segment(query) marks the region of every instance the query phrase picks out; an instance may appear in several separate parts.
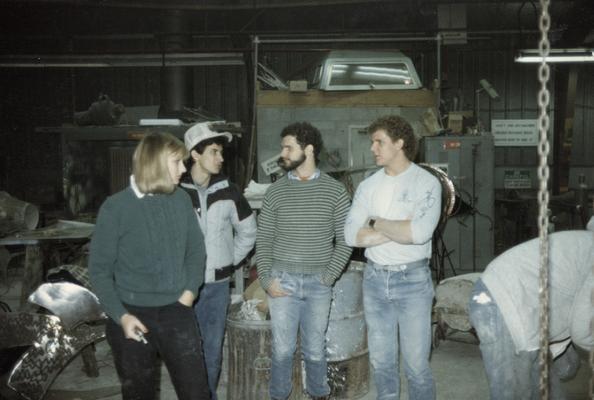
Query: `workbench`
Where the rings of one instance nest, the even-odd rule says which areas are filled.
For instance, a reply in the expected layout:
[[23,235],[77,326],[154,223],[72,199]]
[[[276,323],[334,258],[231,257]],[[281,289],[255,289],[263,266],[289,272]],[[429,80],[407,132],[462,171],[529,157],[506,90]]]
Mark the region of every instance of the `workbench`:
[[[64,245],[74,252],[89,241],[94,228],[93,224],[75,221],[59,220],[56,223],[43,228],[27,231],[18,232],[9,236],[0,239],[0,246],[24,246],[25,259],[22,286],[19,304],[19,309],[22,311],[32,306],[27,301],[28,296],[44,281],[44,275],[45,271],[43,262],[47,255],[46,253],[53,245],[60,244]],[[11,258],[10,256],[3,258],[0,268],[4,270],[4,276],[6,276],[6,269]]]

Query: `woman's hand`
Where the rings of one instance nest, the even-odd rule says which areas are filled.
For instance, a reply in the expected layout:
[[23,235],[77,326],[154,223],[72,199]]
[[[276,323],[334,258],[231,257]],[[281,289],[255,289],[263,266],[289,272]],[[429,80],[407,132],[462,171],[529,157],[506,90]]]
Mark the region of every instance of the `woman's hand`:
[[185,290],[180,297],[179,296],[178,302],[188,307],[192,307],[194,300],[194,296],[192,292],[188,290]]
[[141,321],[132,314],[127,313],[122,316],[120,320],[123,331],[126,338],[134,340],[141,342],[143,337],[139,332],[143,334],[148,333],[148,330]]

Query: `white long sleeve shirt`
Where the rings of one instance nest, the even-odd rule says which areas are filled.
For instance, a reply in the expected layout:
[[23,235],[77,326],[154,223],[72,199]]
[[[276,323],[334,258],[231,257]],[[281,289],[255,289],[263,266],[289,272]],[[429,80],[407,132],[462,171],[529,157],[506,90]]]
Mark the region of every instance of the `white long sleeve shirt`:
[[[590,295],[594,279],[592,273],[594,262],[594,232],[585,230],[583,231],[561,231],[550,234],[549,247],[549,314],[550,318],[549,337],[552,342],[564,340],[571,337],[576,344],[587,349],[592,347],[592,333],[588,327],[594,311],[591,304]],[[533,351],[539,349],[539,270],[540,266],[539,239],[535,238],[509,249],[490,263],[481,278],[493,296],[500,310],[514,342],[517,351]]]
[[366,257],[377,264],[386,265],[401,264],[431,257],[431,239],[441,214],[441,184],[433,175],[412,162],[405,171],[395,176],[386,175],[384,167],[365,180],[358,187],[345,226],[345,240],[351,246],[356,246],[356,239],[358,231],[364,226],[368,218],[383,218],[391,220],[411,220],[412,244],[402,244],[392,241],[379,245],[367,248],[365,252]]

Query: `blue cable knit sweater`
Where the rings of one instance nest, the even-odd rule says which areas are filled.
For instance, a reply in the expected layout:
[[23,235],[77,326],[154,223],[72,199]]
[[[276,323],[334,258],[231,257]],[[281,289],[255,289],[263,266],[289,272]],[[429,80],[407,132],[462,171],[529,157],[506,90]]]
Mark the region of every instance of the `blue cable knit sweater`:
[[93,291],[98,297],[105,311],[116,323],[120,323],[121,316],[127,312],[123,303],[139,306],[162,306],[175,302],[186,289],[196,294],[204,279],[205,257],[204,241],[196,220],[189,197],[183,190],[177,189],[171,194],[160,194],[138,197],[130,187],[106,199],[101,207],[91,242],[89,269]]

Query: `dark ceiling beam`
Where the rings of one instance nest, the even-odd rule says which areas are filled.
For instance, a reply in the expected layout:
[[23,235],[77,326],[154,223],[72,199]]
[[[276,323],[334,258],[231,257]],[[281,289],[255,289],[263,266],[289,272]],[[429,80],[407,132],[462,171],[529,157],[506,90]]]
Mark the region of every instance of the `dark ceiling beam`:
[[[189,31],[184,33],[194,38],[230,38],[234,35],[264,35],[270,37],[278,36],[281,37],[288,37],[305,38],[309,36],[316,37],[320,36],[341,38],[360,37],[411,36],[424,36],[424,32],[416,31],[378,30],[363,29],[357,30],[349,29],[351,30],[313,30],[296,32],[291,30],[283,31],[275,30],[271,32],[259,30],[226,30],[203,32],[197,32]],[[74,34],[67,37],[74,41],[114,41],[153,40],[157,40],[162,33],[158,32],[156,33],[122,34]],[[500,30],[466,30],[467,35],[475,36],[494,35],[517,35],[518,33],[531,34],[540,34],[540,30],[532,29],[521,30],[515,29],[502,29]],[[54,40],[56,35],[47,34],[43,35],[14,35],[0,34],[0,38],[16,40]],[[566,29],[550,30],[556,32],[562,32]],[[186,51],[199,51],[195,49],[187,48]],[[439,30],[442,32],[448,30]]]
[[[166,2],[160,0],[148,1],[129,1],[106,0],[102,1],[90,0],[2,0],[3,4],[30,4],[71,5],[79,7],[124,8],[159,9],[200,10],[230,10],[263,9],[307,7],[322,7],[344,5],[379,3],[396,4],[399,0],[240,0],[206,0],[198,3],[194,0],[178,0]],[[446,4],[463,4],[470,5],[493,4],[521,4],[527,2],[525,0],[416,0],[419,6]],[[577,0],[555,0],[556,3],[571,3]],[[400,0],[403,5],[408,4],[408,2]]]
[[[468,2],[468,24],[466,34],[473,37],[515,35],[533,37],[536,26],[536,17],[518,24],[518,9],[522,10],[522,3],[517,0],[395,0],[389,1],[375,0],[219,0],[218,6],[224,7],[232,4],[237,7],[249,5],[250,9],[207,10],[203,11],[181,10],[192,23],[184,29],[184,34],[196,39],[214,37],[221,39],[216,46],[226,46],[225,37],[231,40],[239,36],[245,41],[247,35],[283,35],[288,34],[311,35],[330,34],[351,36],[374,35],[435,35],[438,30],[435,4],[457,1]],[[120,46],[127,46],[125,51],[132,52],[139,47],[144,51],[159,51],[158,43],[163,34],[159,21],[166,10],[151,9],[151,4],[168,8],[191,4],[195,8],[213,7],[215,0],[172,0],[168,2],[152,0],[137,1],[127,0],[92,0],[0,0],[0,12],[3,16],[0,25],[0,54],[81,52],[88,48],[92,51],[118,52]],[[557,0],[551,11],[554,22],[550,32],[566,29],[568,25],[555,23],[580,0],[565,1]],[[254,7],[280,5],[284,6],[317,4],[325,7],[261,8]],[[118,7],[124,5],[144,6],[141,10],[110,7],[117,3]],[[525,5],[523,13],[531,17],[532,8]],[[208,47],[206,41],[198,41],[198,47]],[[488,3],[484,7],[477,3]],[[76,7],[72,4],[89,6]]]
[[196,66],[233,66],[244,65],[243,54],[235,49],[235,52],[188,53],[160,53],[128,54],[66,54],[56,55],[52,54],[22,55],[0,55],[0,68],[63,68],[70,67],[91,68],[114,67],[173,67]]
[[[456,4],[471,5],[494,4],[517,4],[530,3],[531,0],[424,0],[420,0],[419,3],[423,5],[441,5]],[[572,3],[577,0],[555,0],[555,3]],[[532,0],[536,3],[538,3],[538,0]]]
[[194,0],[189,1],[179,0],[167,2],[159,1],[128,1],[106,0],[98,2],[93,0],[3,0],[4,5],[11,4],[23,5],[25,3],[36,4],[65,5],[70,5],[80,7],[119,8],[146,9],[169,9],[202,11],[209,10],[238,10],[288,8],[305,7],[322,7],[342,5],[378,3],[394,3],[394,1],[386,0],[271,0],[244,0],[239,2],[235,0],[214,0],[210,2],[205,1],[198,3]]

